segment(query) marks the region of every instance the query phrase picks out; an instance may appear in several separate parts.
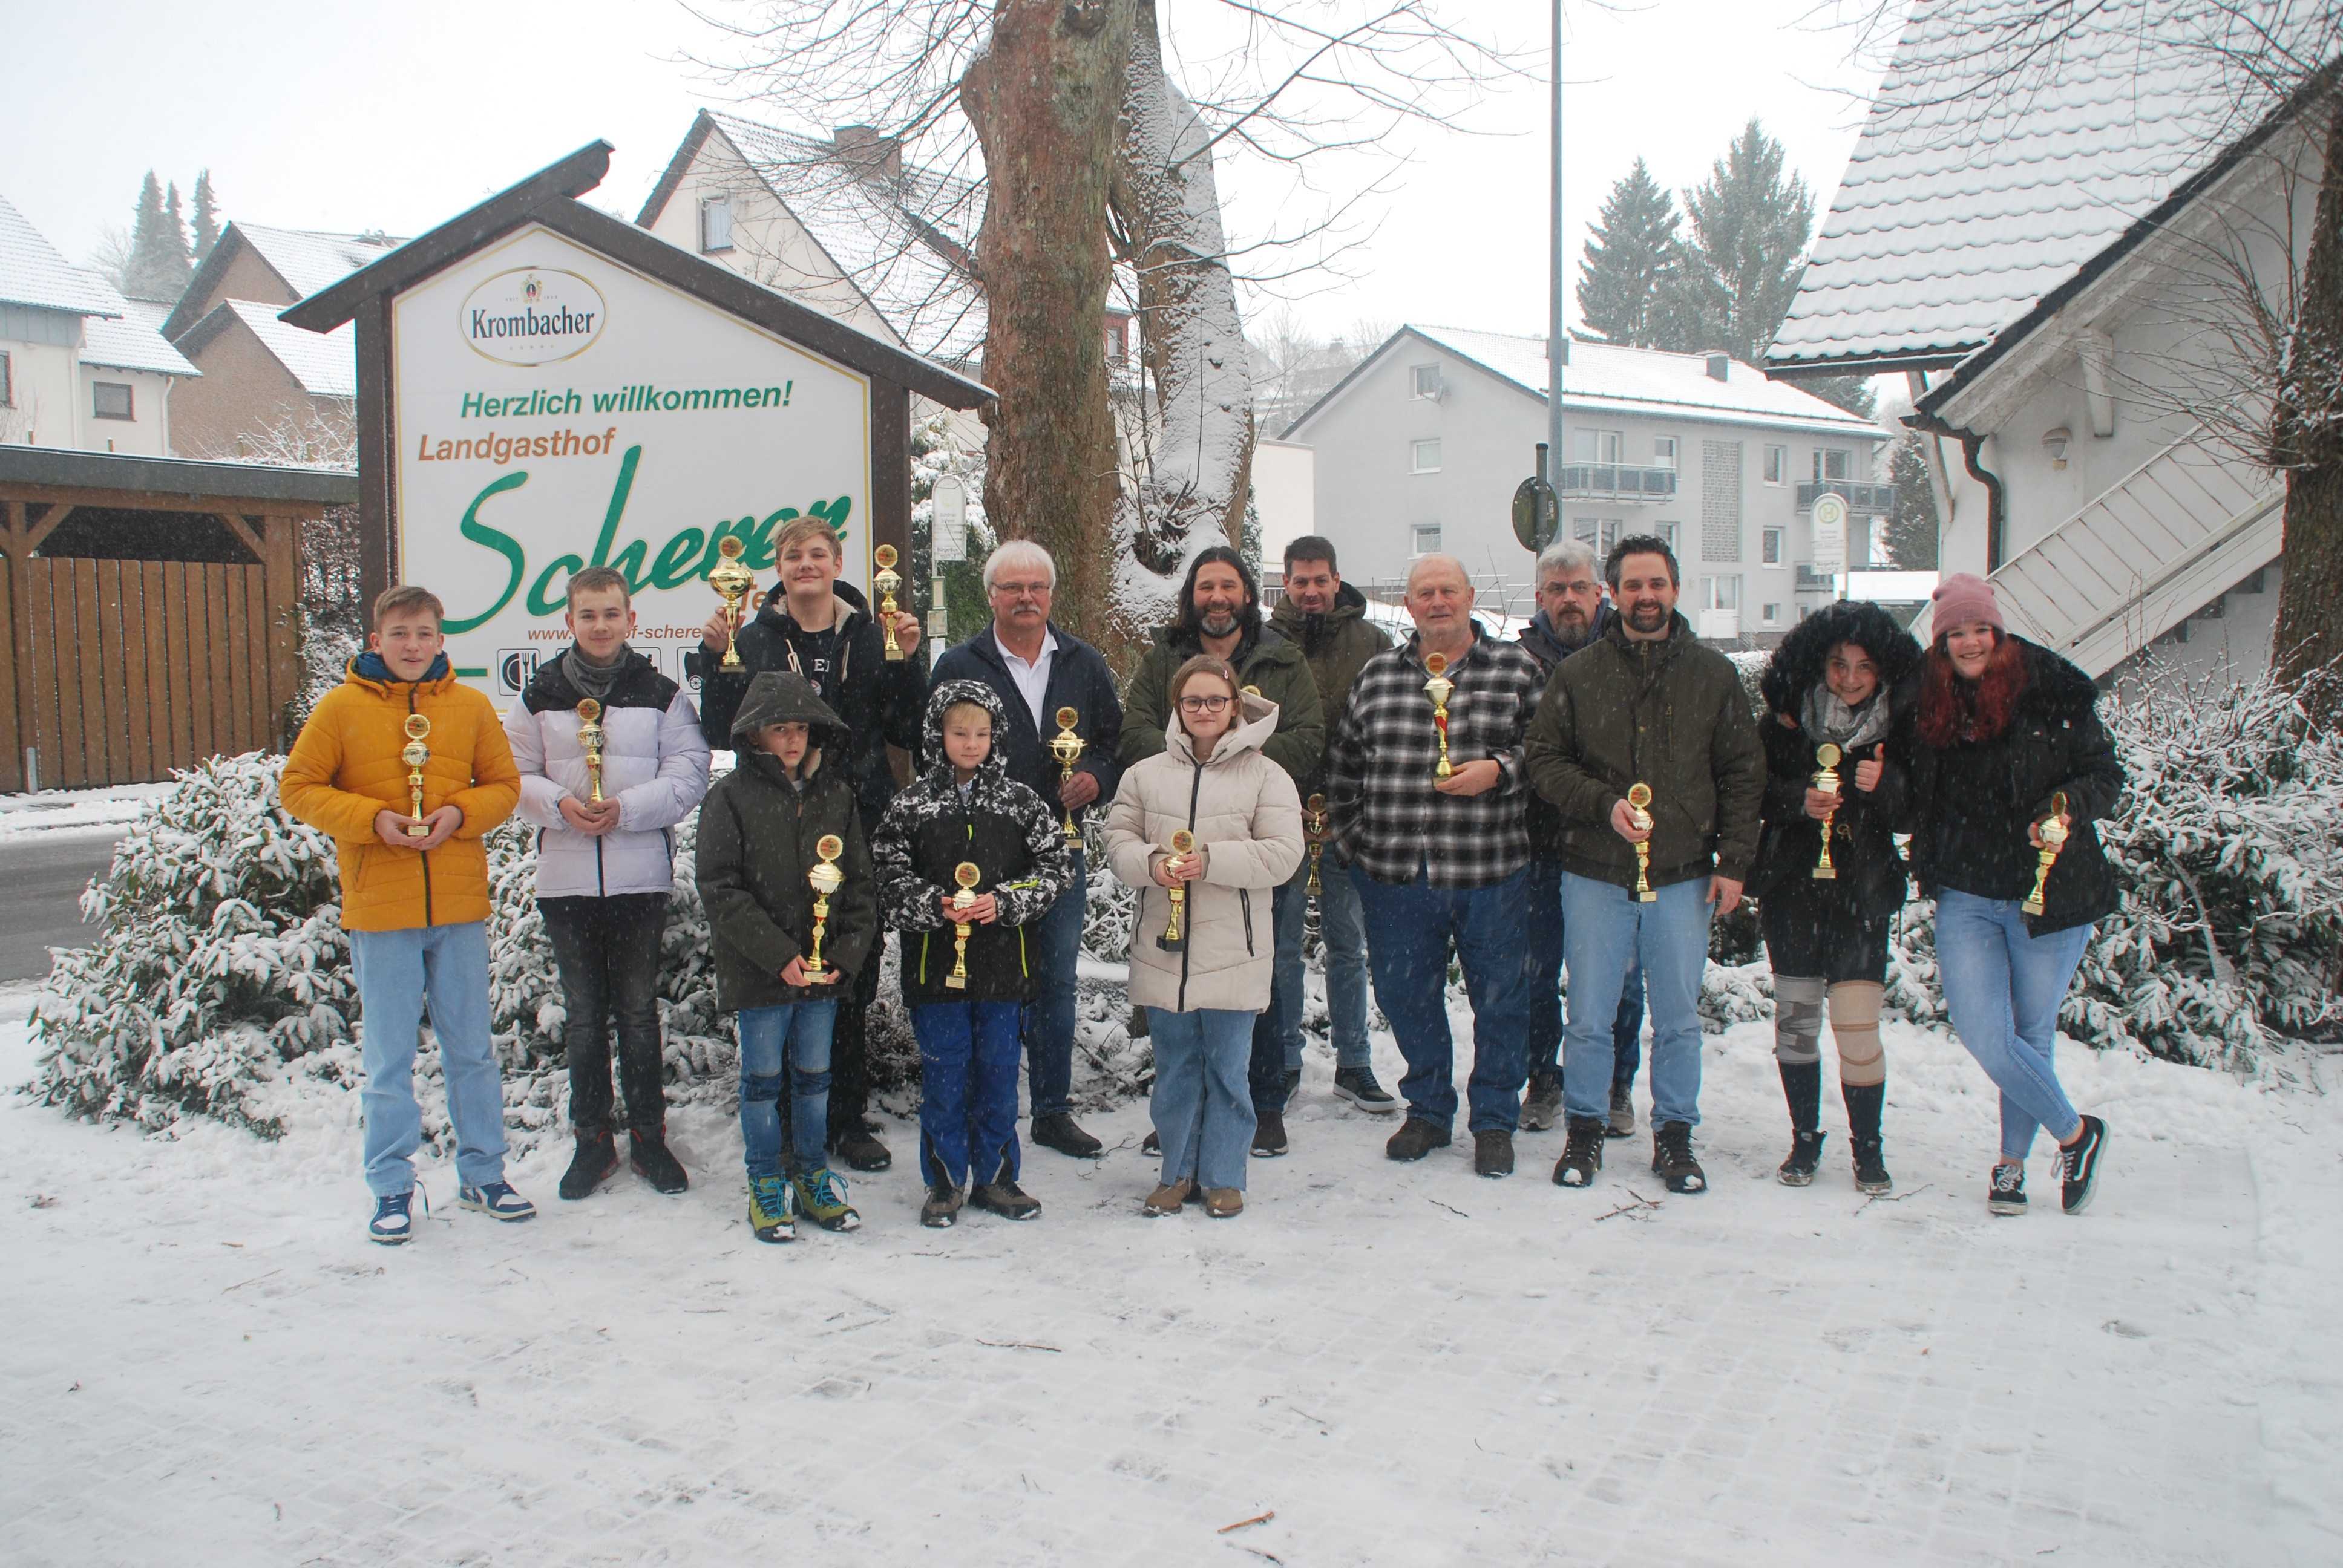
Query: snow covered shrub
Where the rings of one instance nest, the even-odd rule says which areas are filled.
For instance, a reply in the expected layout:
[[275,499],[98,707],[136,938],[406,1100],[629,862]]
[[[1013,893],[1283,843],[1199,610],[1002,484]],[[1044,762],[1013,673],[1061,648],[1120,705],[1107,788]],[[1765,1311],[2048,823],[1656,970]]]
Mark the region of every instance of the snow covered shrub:
[[1087,873],[1086,903],[1081,946],[1083,955],[1100,962],[1119,965],[1127,962],[1139,902],[1137,891],[1120,882],[1107,867],[1103,846],[1102,813],[1094,811],[1084,825]]

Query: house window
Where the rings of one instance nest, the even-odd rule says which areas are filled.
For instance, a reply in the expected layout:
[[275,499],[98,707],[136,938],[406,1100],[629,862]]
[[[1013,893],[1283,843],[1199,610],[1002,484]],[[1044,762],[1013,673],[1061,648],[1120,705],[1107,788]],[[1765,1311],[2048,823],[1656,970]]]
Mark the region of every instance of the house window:
[[1417,474],[1435,473],[1441,471],[1442,464],[1441,442],[1437,438],[1414,441],[1411,443],[1411,472]]
[[1574,461],[1614,465],[1620,461],[1624,444],[1622,433],[1616,430],[1582,428],[1572,431]]
[[1617,542],[1623,532],[1623,518],[1574,518],[1574,533],[1578,539],[1594,547],[1600,557],[1606,554]]
[[728,195],[702,199],[700,206],[700,250],[705,254],[729,250],[733,247],[732,221]]
[[135,417],[133,390],[131,384],[98,381],[93,383],[93,417],[106,419],[130,420]]
[[1672,470],[1676,468],[1678,460],[1678,441],[1676,437],[1660,437],[1654,439],[1654,462],[1655,467]]
[[1704,577],[1701,579],[1703,606],[1710,609],[1737,611],[1741,606],[1741,578],[1738,575]]
[[11,356],[5,351],[0,351],[0,407],[14,407],[13,390],[13,377]]
[[1761,565],[1777,567],[1783,564],[1784,542],[1784,529],[1777,527],[1770,527],[1761,529]]
[[1787,470],[1787,447],[1784,446],[1765,446],[1764,451],[1763,482],[1768,486],[1780,486],[1785,482]]
[[1762,607],[1761,617],[1762,624],[1768,626],[1779,625],[1781,607],[1778,602],[1768,602]]
[[1671,551],[1682,555],[1679,541],[1679,523],[1672,521],[1662,521],[1655,524],[1654,532],[1666,545]]
[[1439,523],[1414,524],[1411,528],[1411,558],[1418,558],[1442,552],[1442,527]]
[[1441,367],[1436,363],[1413,366],[1410,367],[1410,395],[1411,398],[1437,400],[1443,394]]
[[1840,448],[1818,448],[1813,453],[1815,483],[1845,482],[1851,477],[1851,455],[1848,450]]
[[1128,357],[1128,319],[1117,317],[1109,318],[1105,327],[1105,351],[1109,365],[1121,365],[1126,363]]

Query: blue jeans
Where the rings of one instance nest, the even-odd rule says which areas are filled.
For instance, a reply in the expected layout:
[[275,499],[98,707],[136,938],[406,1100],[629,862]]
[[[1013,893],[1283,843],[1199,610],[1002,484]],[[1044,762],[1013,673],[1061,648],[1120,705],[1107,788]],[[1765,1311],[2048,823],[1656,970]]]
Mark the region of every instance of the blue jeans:
[[972,1163],[977,1182],[1014,1181],[1021,1168],[1017,1127],[1021,1004],[1014,1001],[921,1003],[910,1009],[921,1055],[920,1170],[927,1183],[963,1187],[968,1185]]
[[[1524,913],[1528,930],[1526,961],[1530,1012],[1526,1048],[1531,1077],[1559,1078],[1563,1032],[1563,1012],[1560,986],[1564,965],[1565,924],[1560,897],[1563,869],[1559,860],[1537,859],[1531,862],[1528,902]],[[1614,1090],[1631,1089],[1641,1063],[1641,1033],[1644,1011],[1644,984],[1640,962],[1633,962],[1624,982],[1613,1030]]]
[[1698,1009],[1713,906],[1708,902],[1709,877],[1700,876],[1655,890],[1655,902],[1638,902],[1627,887],[1564,871],[1560,887],[1570,985],[1564,1050],[1564,1111],[1570,1117],[1607,1119],[1614,1070],[1614,1032],[1627,974],[1641,963],[1654,1026],[1649,1080],[1654,1126],[1673,1121],[1697,1125],[1702,1034]]
[[1246,1080],[1255,1013],[1232,1010],[1199,1010],[1182,1012],[1150,1007],[1148,1012],[1155,1075],[1151,1109],[1161,1151],[1161,1180],[1165,1184],[1191,1179],[1205,1189],[1244,1189],[1248,1155],[1257,1122]]
[[426,1000],[440,1052],[448,1112],[457,1141],[457,1169],[461,1185],[476,1187],[502,1180],[506,1147],[499,1066],[491,1042],[488,990],[489,955],[485,922],[476,921],[379,932],[348,931],[361,1007],[365,1175],[369,1190],[378,1197],[407,1192],[414,1187],[413,1158],[420,1143],[421,1118],[411,1081]]
[[2089,923],[2036,938],[2028,932],[2018,901],[1989,900],[1948,889],[1938,893],[1935,935],[1941,983],[1955,1033],[2000,1091],[2001,1152],[2008,1160],[2023,1161],[2031,1150],[2037,1129],[2047,1128],[2061,1143],[2074,1137],[2081,1122],[2055,1076],[2053,1054],[2058,1011],[2095,928]]
[[1087,889],[1085,853],[1077,849],[1071,854],[1071,878],[1066,889],[1042,918],[1028,926],[1028,951],[1035,985],[1034,999],[1024,1005],[1024,1035],[1032,1117],[1070,1113],[1078,969]]
[[1353,867],[1350,872],[1366,923],[1374,997],[1391,1023],[1408,1070],[1398,1087],[1410,1116],[1446,1130],[1453,1126],[1458,1101],[1453,1081],[1453,1048],[1445,1003],[1446,970],[1451,941],[1462,967],[1473,1013],[1474,1062],[1468,1084],[1470,1131],[1514,1131],[1525,1071],[1523,1046],[1529,991],[1523,975],[1525,868],[1493,885],[1473,889],[1433,889],[1422,869],[1411,884],[1383,884]]
[[[1254,1017],[1250,1048],[1249,1087],[1255,1112],[1282,1114],[1287,1104],[1286,1075],[1289,1068],[1298,1069],[1302,1056],[1300,1020],[1303,998],[1302,948],[1306,897],[1292,880],[1272,890],[1271,926],[1273,946],[1272,992],[1268,1007]],[[1288,1044],[1287,1025],[1290,1017],[1292,1042]]]
[[[1322,863],[1319,904],[1332,1035],[1338,1071],[1370,1067],[1371,1050],[1366,1027],[1367,980],[1364,934],[1357,897],[1347,874],[1337,865]],[[1306,970],[1302,957],[1308,906],[1309,858],[1306,854],[1292,878],[1276,891],[1273,909],[1275,960],[1272,1004],[1266,1019],[1272,1020],[1285,1070],[1301,1067],[1305,1042],[1302,1026]],[[1283,1110],[1282,1078],[1275,1104],[1262,1106],[1256,1063],[1256,1105],[1268,1109]]]
[[[739,1110],[746,1170],[749,1177],[806,1173],[825,1167],[832,1038],[840,1004],[836,999],[827,999],[740,1010],[738,1016],[739,1044]],[[789,1141],[795,1156],[791,1171],[782,1168],[784,1136],[780,1107],[785,1071],[789,1099]]]

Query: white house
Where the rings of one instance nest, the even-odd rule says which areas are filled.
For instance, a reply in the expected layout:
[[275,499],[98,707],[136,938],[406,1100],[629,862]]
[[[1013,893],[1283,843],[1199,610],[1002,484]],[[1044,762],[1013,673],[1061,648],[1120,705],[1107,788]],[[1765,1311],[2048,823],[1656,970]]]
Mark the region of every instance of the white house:
[[157,331],[159,308],[128,301],[101,277],[70,264],[4,196],[0,196],[0,441],[158,457],[171,453],[170,397],[175,386],[199,374]]
[[[1566,530],[1604,550],[1624,534],[1653,533],[1669,540],[1681,559],[1683,609],[1703,636],[1719,640],[1775,636],[1834,595],[1834,579],[1812,571],[1811,510],[1818,495],[1835,491],[1850,503],[1853,564],[1863,565],[1869,522],[1890,510],[1891,491],[1871,481],[1885,436],[1876,425],[1722,355],[1685,355],[1573,341],[1564,372],[1565,460],[1554,474]],[[1434,551],[1455,555],[1513,609],[1527,613],[1533,560],[1513,532],[1510,502],[1546,436],[1546,339],[1411,324],[1402,328],[1292,423],[1284,438],[1314,449],[1314,529],[1337,544],[1346,578],[1371,590],[1395,591],[1414,558]]]

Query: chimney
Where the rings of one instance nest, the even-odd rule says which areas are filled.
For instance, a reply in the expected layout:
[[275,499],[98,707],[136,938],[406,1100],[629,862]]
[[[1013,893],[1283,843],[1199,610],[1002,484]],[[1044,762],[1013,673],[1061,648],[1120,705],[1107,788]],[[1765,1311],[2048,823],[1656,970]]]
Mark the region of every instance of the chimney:
[[1712,351],[1705,355],[1706,371],[1709,377],[1719,382],[1728,381],[1731,360],[1729,355],[1723,352]]
[[901,179],[903,169],[900,138],[883,134],[870,126],[856,125],[835,128],[832,141],[838,158],[850,166],[860,179]]

